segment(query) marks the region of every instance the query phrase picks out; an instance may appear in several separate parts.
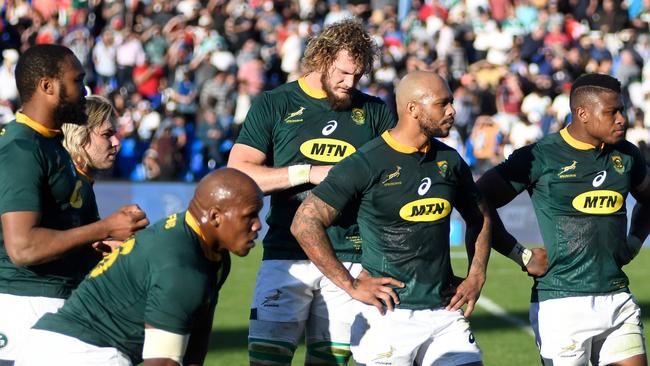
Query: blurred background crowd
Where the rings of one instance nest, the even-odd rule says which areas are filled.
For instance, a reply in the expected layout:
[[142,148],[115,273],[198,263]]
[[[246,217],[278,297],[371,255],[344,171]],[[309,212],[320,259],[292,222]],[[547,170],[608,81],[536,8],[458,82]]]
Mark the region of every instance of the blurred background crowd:
[[568,94],[572,80],[585,72],[608,73],[623,82],[629,124],[627,139],[640,147],[648,157],[650,133],[650,0],[327,0],[246,0],[1,0],[0,47],[3,59],[0,68],[0,124],[11,121],[19,104],[13,73],[18,54],[32,45],[42,43],[59,43],[70,47],[86,68],[86,83],[93,93],[105,95],[113,102],[119,114],[117,128],[122,144],[116,165],[108,177],[132,180],[197,180],[207,172],[225,164],[230,149],[251,104],[258,94],[301,76],[300,60],[308,38],[323,26],[351,16],[363,19],[381,49],[373,73],[361,79],[359,89],[383,99],[390,106],[394,106],[393,87],[402,75],[416,69],[432,70],[446,76],[455,96],[456,124],[446,141],[463,155],[478,176],[514,150],[561,128],[570,120]]

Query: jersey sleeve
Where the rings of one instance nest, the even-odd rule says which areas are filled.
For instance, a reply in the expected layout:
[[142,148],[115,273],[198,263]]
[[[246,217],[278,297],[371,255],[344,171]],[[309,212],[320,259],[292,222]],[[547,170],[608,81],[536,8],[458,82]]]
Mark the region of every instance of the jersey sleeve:
[[190,332],[195,315],[203,307],[214,301],[208,294],[205,276],[192,268],[186,267],[166,267],[155,271],[151,274],[146,303],[144,321],[148,324],[160,329],[179,334],[186,334]]
[[466,204],[477,204],[482,198],[480,191],[474,181],[473,176],[469,167],[465,161],[458,155],[459,162],[457,170],[458,180],[458,191],[459,193],[457,198],[464,202]]
[[377,117],[375,121],[374,128],[374,137],[378,137],[385,131],[394,127],[396,122],[396,118],[394,114],[384,102],[380,101],[377,104]]
[[236,142],[242,144],[252,147],[266,154],[267,156],[271,154],[272,140],[273,130],[275,122],[279,119],[279,111],[273,106],[271,96],[267,93],[262,93],[253,103],[243,123],[241,131]]
[[523,147],[514,151],[507,160],[498,165],[495,169],[501,176],[505,180],[510,183],[518,194],[536,182],[540,175],[540,165],[539,161],[540,157],[535,154],[537,144],[531,144]]
[[354,200],[369,187],[371,179],[371,172],[369,166],[362,153],[357,152],[339,163],[332,168],[323,182],[312,190],[313,194],[340,212],[343,210],[347,203]]
[[643,181],[646,175],[648,174],[646,162],[644,157],[640,150],[635,146],[631,146],[631,155],[633,160],[631,170],[631,187],[635,188],[639,186]]
[[18,140],[14,143],[6,145],[0,153],[0,173],[0,214],[8,212],[19,211],[41,211],[40,187],[43,182],[43,178],[45,175],[45,170],[39,157],[37,150],[30,146],[26,146],[26,142]]

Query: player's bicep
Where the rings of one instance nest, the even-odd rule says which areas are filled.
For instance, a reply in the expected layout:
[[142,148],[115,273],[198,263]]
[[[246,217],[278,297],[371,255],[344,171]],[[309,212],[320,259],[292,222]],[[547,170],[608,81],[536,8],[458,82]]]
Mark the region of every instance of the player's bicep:
[[231,150],[228,162],[228,166],[236,169],[243,170],[241,167],[247,164],[262,165],[266,162],[266,154],[254,147],[239,143],[236,143]]
[[641,181],[641,183],[636,186],[632,188],[631,193],[634,198],[639,202],[645,205],[650,205],[650,175],[647,168],[645,166],[644,169],[646,170],[645,175]]
[[494,169],[491,169],[482,176],[476,183],[483,196],[490,205],[498,208],[512,201],[518,194],[518,193],[511,184],[502,177],[501,174]]
[[314,220],[322,224],[323,227],[329,227],[335,221],[339,214],[339,210],[331,206],[318,197],[311,193],[307,197],[300,206],[295,217],[298,225],[300,226],[301,219],[305,219]]

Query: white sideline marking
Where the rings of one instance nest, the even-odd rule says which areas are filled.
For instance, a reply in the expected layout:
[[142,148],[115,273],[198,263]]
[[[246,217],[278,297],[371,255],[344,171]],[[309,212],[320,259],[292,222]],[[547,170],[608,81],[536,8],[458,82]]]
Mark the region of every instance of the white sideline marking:
[[490,299],[484,296],[481,296],[476,304],[490,313],[514,325],[521,330],[534,337],[534,333],[531,327],[527,323],[516,317],[510,315],[501,307]]

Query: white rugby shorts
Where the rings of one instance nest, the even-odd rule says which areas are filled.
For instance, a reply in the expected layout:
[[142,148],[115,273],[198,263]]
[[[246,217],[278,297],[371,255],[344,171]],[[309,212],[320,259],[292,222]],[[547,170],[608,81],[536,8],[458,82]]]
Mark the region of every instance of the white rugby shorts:
[[23,343],[27,333],[30,329],[44,314],[56,312],[63,304],[65,300],[56,298],[24,296],[19,296],[8,294],[0,294],[0,360],[5,360],[12,361],[16,359],[19,349]]
[[111,347],[99,347],[84,342],[76,338],[54,332],[37,329],[32,329],[28,332],[25,345],[19,353],[14,366],[40,366],[44,365],[53,366],[132,366],[130,359],[124,354],[115,348]]
[[[251,322],[249,332],[249,337],[262,339],[286,341],[296,344],[304,333],[305,323],[309,327],[326,327],[329,329],[308,329],[307,334],[329,334],[332,341],[347,343],[349,339],[349,329],[353,319],[354,300],[343,290],[338,287],[322,274],[318,268],[310,260],[263,260],[257,275],[257,280],[251,307]],[[287,323],[298,323],[298,327],[292,327],[292,332],[287,332],[285,326],[281,335],[268,327],[273,327],[272,322]],[[363,267],[358,263],[344,262],[343,264],[354,278],[360,273]],[[325,321],[307,322],[313,318],[318,318]]]
[[633,295],[624,292],[614,294],[572,297],[547,300],[531,304],[530,318],[542,359],[547,364],[558,366],[586,365],[589,361],[593,365],[608,365],[646,352],[639,306],[635,303]]
[[415,363],[420,366],[443,365],[456,365],[477,362],[481,362],[482,357],[480,349],[473,335],[468,320],[462,315],[462,310],[454,311],[449,311],[442,308],[427,310],[396,309],[392,312],[388,311],[382,316],[374,306],[358,303],[358,310],[352,328],[352,338],[351,349],[355,363],[367,366],[411,366]]

